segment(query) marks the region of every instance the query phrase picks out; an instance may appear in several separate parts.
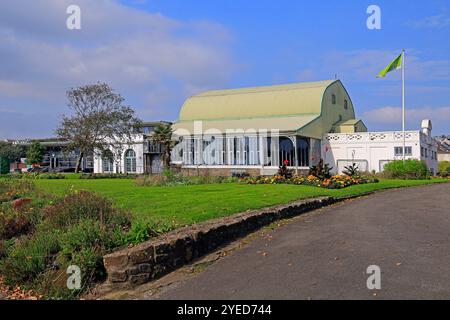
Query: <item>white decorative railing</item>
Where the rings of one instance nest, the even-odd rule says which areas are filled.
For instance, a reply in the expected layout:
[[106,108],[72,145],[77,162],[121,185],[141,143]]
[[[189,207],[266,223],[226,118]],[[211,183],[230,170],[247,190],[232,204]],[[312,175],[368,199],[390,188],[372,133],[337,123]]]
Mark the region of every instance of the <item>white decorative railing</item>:
[[[326,141],[333,142],[360,142],[383,141],[403,141],[403,133],[401,132],[391,131],[393,132],[372,132],[350,133],[338,133],[328,134],[324,137]],[[405,131],[405,141],[416,141],[419,139],[420,131]]]

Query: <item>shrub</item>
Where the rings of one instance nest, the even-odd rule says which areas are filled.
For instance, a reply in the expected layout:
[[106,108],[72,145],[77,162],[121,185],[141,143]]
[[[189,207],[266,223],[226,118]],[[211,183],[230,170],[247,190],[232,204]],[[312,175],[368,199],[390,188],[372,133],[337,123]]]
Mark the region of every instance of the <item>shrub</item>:
[[69,290],[67,287],[67,276],[66,272],[67,268],[66,266],[61,266],[61,268],[52,268],[47,270],[41,274],[33,281],[32,286],[35,291],[39,292],[41,298],[48,299],[56,299],[67,300],[76,299],[83,292],[80,290]]
[[425,162],[417,160],[408,159],[404,161],[402,160],[392,161],[385,165],[383,175],[388,178],[413,180],[416,179],[428,179],[430,174]]
[[61,244],[61,250],[62,254],[70,255],[76,252],[80,251],[84,248],[89,247],[103,247],[105,240],[109,243],[110,241],[107,240],[107,233],[98,221],[94,221],[90,219],[86,219],[79,222],[79,223],[72,226],[62,235],[60,240]]
[[103,279],[105,273],[102,261],[103,255],[110,249],[122,244],[123,240],[122,234],[110,228],[103,227],[99,222],[86,219],[71,227],[61,237],[61,259],[65,265],[76,265],[80,267],[83,275],[83,282],[89,282]]
[[442,177],[446,177],[450,176],[450,161],[440,161],[438,167],[438,175]]
[[353,164],[349,166],[345,166],[344,169],[343,174],[344,174],[351,177],[359,177],[360,175],[360,171],[358,165],[355,163],[351,163]]
[[34,177],[37,179],[46,179],[53,180],[66,179],[66,175],[62,174],[54,173],[41,173],[43,174],[38,174]]
[[8,256],[2,260],[0,267],[0,271],[9,283],[21,283],[32,280],[48,268],[51,264],[55,255],[60,250],[58,238],[59,234],[56,229],[48,232],[39,232],[30,237],[17,240],[14,246],[12,247]]
[[167,170],[162,173],[164,174],[157,175],[153,175],[141,176],[137,177],[135,182],[137,186],[151,186],[158,187],[165,186],[188,185],[217,184],[222,183],[232,183],[240,181],[235,177],[231,177],[209,176],[210,175],[202,176],[184,176]]
[[289,161],[287,160],[285,160],[282,165],[282,166],[279,167],[277,175],[280,176],[285,179],[290,179],[294,175],[294,171],[290,169],[287,168],[288,164],[289,166]]
[[313,176],[318,178],[322,180],[331,178],[331,170],[334,169],[327,164],[324,164],[324,163],[323,159],[320,159],[319,163],[315,166],[310,167],[309,176]]
[[86,191],[74,191],[76,192],[69,193],[63,200],[56,204],[48,207],[44,209],[44,222],[49,226],[54,228],[63,229],[76,224],[83,219],[92,219],[98,221],[103,224],[109,224],[119,221],[120,224],[130,220],[130,214],[114,209],[111,202],[107,199],[97,194]]
[[73,265],[79,266],[81,270],[82,279],[82,288],[87,288],[94,282],[106,279],[106,270],[103,264],[103,255],[107,253],[100,248],[92,247],[87,247],[72,253],[70,264]]
[[0,271],[11,284],[24,284],[37,288],[48,297],[73,297],[76,293],[68,291],[58,279],[61,275],[60,269],[74,264],[81,268],[83,288],[88,288],[92,282],[103,278],[105,274],[102,257],[109,250],[125,243],[125,236],[130,229],[131,219],[128,213],[113,208],[110,201],[96,194],[84,191],[71,193],[54,205],[47,206],[43,210],[44,212],[32,235],[16,239],[6,250],[3,240],[1,249],[2,257]]
[[125,239],[125,244],[138,244],[143,242],[151,238],[170,231],[176,228],[176,225],[174,221],[170,224],[157,221],[148,221],[144,222],[138,221],[133,224],[130,231],[126,234]]
[[11,249],[14,243],[14,241],[10,240],[0,240],[0,260],[8,256],[9,252]]
[[246,172],[232,172],[232,178],[235,178],[242,179],[250,177],[250,174]]
[[79,179],[133,179],[137,176],[133,175],[125,174],[103,173],[92,173],[90,174],[83,174],[79,175]]
[[312,175],[306,176],[295,176],[289,179],[287,179],[279,175],[276,175],[272,177],[265,177],[249,178],[241,180],[243,182],[249,184],[285,184],[306,185],[325,188],[330,189],[338,189],[345,188],[352,185],[360,184],[373,183],[377,183],[378,179],[369,180],[365,178],[359,177],[351,177],[347,175],[339,175],[333,176],[328,179],[321,179],[317,177]]
[[35,190],[33,182],[24,180],[12,179],[0,179],[0,203],[14,200],[31,194]]
[[7,247],[6,242],[5,240],[0,240],[0,260],[7,256],[8,255],[8,251]]
[[21,235],[26,234],[31,231],[33,225],[31,217],[26,212],[14,210],[13,208],[0,212],[0,240],[6,240]]

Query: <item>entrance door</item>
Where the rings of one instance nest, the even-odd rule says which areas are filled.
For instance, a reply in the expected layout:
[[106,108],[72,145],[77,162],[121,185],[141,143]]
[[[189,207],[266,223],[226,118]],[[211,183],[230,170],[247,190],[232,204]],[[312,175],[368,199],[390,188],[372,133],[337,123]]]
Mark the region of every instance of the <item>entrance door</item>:
[[158,174],[162,173],[163,169],[163,164],[160,155],[151,155],[151,162],[150,160],[151,166],[151,173],[154,174]]

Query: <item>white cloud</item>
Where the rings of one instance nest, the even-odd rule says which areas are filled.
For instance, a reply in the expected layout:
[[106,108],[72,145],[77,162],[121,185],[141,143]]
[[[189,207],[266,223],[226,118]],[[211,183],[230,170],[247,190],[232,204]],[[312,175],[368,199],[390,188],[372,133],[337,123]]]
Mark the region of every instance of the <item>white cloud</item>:
[[[431,119],[435,127],[441,130],[448,130],[448,124],[450,121],[450,107],[422,107],[420,108],[407,108],[405,115],[408,128],[413,128],[417,129],[420,125],[421,121],[425,119]],[[402,111],[401,107],[387,106],[386,107],[376,108],[363,113],[362,117],[369,126],[388,127],[392,128],[401,124],[402,115]]]
[[[330,75],[336,73],[339,78],[343,78],[351,80],[380,81],[376,77],[379,72],[391,62],[401,53],[401,48],[393,50],[370,50],[366,49],[346,51],[334,51],[326,53],[298,73],[298,78],[302,79],[309,79],[314,73],[310,72],[314,69],[315,75],[329,75],[325,78],[331,78]],[[425,60],[420,53],[414,50],[406,50],[406,69],[408,80],[450,80],[450,60],[430,59]],[[400,77],[400,72],[392,72],[386,77],[385,81],[389,81]]]
[[[224,86],[236,68],[231,51],[232,37],[226,28],[211,21],[184,22],[168,18],[158,13],[150,13],[127,7],[113,0],[76,0],[81,9],[82,30],[68,30],[65,23],[67,6],[73,4],[73,0],[3,0],[0,4],[0,60],[2,64],[0,71],[0,108],[8,109],[22,101],[23,109],[33,109],[28,98],[36,99],[41,105],[47,103],[48,107],[41,108],[41,113],[65,112],[65,92],[68,88],[100,81],[108,82],[130,102],[142,116],[157,114],[162,118],[175,119],[186,95],[186,88],[199,88],[206,89]],[[57,123],[47,123],[50,134]],[[6,125],[2,117],[0,126]]]
[[440,14],[431,16],[422,19],[416,20],[411,20],[406,23],[407,26],[417,29],[422,28],[439,28],[437,29],[444,28],[450,26],[450,16],[449,16],[445,14]]

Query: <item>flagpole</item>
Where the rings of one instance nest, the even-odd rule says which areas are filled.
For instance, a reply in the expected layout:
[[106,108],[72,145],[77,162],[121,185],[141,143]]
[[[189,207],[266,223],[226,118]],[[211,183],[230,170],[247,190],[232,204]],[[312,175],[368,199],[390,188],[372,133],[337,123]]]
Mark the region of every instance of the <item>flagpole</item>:
[[402,58],[402,123],[403,143],[403,161],[405,161],[406,150],[405,149],[406,145],[405,126],[405,50],[403,50],[402,53],[403,57]]

